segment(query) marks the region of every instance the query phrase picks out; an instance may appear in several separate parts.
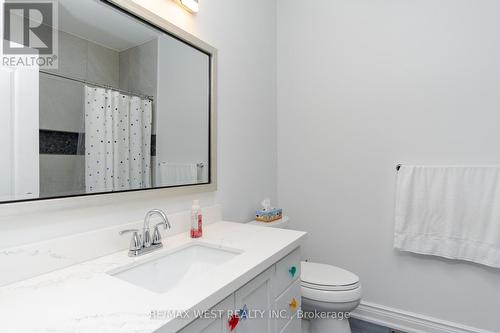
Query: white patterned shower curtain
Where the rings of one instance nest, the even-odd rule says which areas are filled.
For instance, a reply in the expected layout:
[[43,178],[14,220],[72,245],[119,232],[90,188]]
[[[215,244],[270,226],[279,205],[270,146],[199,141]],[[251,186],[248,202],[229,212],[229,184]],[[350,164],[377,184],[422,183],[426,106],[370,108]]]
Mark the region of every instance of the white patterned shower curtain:
[[85,86],[85,141],[86,189],[87,193],[146,188],[151,186],[151,138],[152,116],[152,102],[135,96],[129,96],[113,90]]

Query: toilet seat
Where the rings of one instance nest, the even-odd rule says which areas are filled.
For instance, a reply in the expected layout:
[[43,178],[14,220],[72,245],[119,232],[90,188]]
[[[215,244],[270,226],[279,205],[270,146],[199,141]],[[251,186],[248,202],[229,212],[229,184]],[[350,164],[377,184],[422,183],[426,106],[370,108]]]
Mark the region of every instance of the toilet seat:
[[301,262],[301,280],[303,285],[313,289],[326,290],[349,290],[357,288],[359,285],[359,277],[356,275],[344,269],[330,265],[311,262]]
[[359,282],[350,285],[342,286],[332,286],[313,284],[314,283],[301,282],[301,287],[306,287],[312,289],[324,291],[347,291],[355,289],[359,287],[360,286]]
[[308,262],[301,262],[301,282],[302,296],[313,300],[336,303],[345,302],[353,302],[361,299],[361,287],[358,276],[344,269],[330,265]]
[[314,289],[302,286],[301,289],[302,297],[305,298],[317,301],[331,303],[343,303],[359,301],[362,295],[362,290],[361,285],[354,289],[342,291],[329,291]]

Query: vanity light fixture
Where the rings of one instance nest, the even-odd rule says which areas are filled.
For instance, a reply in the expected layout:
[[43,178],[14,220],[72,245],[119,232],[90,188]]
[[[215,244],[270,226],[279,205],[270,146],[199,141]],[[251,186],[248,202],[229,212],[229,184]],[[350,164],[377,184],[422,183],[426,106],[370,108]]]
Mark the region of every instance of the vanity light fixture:
[[186,9],[192,13],[198,13],[199,11],[199,0],[179,0],[180,4]]

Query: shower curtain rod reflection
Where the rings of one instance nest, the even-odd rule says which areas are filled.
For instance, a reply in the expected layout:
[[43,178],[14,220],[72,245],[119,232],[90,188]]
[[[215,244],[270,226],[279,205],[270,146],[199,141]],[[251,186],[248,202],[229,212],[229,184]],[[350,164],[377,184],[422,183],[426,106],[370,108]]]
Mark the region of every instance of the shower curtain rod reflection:
[[70,76],[68,75],[61,74],[44,70],[39,70],[39,72],[44,74],[53,76],[69,80],[77,82],[96,87],[100,87],[102,88],[114,90],[128,95],[135,96],[136,96],[150,100],[150,101],[154,101],[154,97],[152,96],[136,93],[129,91],[121,89],[116,88],[110,85],[99,84]]

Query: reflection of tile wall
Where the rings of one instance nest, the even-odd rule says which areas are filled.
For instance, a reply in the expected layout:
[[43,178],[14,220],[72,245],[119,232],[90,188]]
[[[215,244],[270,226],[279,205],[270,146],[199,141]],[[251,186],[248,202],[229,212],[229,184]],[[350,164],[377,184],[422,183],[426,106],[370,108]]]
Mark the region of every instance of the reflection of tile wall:
[[[59,32],[59,69],[53,71],[73,77],[97,83],[119,87],[119,66],[119,53],[115,51],[63,32]],[[40,74],[40,128],[71,132],[83,132],[84,128],[83,101],[84,97],[82,83],[77,82],[44,74]]]
[[153,40],[146,43],[126,50],[119,53],[119,87],[122,89],[135,92],[138,92],[152,96],[156,96],[157,86],[157,61],[158,55],[157,40]]
[[119,53],[115,51],[90,42],[87,45],[87,80],[96,83],[109,85],[118,88],[119,86]]
[[45,130],[39,130],[39,154],[56,155],[85,155],[85,134],[76,132],[68,132]]
[[[47,130],[39,130],[39,140],[40,144],[39,149],[39,154],[56,155],[85,155],[85,133],[71,132]],[[151,156],[156,156],[156,135],[151,135]]]
[[[122,51],[119,55],[119,87],[125,90],[144,94],[155,97],[157,93],[158,59],[158,40],[155,39],[141,45]],[[153,105],[153,119],[156,119],[156,102]],[[156,134],[156,121],[153,121],[152,133]]]
[[84,132],[84,117],[83,110],[84,102],[83,85],[77,82],[50,76],[42,73],[40,76],[40,93],[39,97],[40,123],[40,129],[47,130],[55,130],[69,132]]
[[85,157],[81,155],[50,155],[40,154],[40,197],[47,197],[60,196],[74,194],[81,194],[85,192]]
[[50,70],[55,72],[68,75],[77,78],[97,83],[110,85],[118,87],[119,81],[119,52],[102,46],[70,34],[65,32],[59,31],[59,65],[58,69]]
[[[40,115],[40,197],[47,197],[83,193],[85,189],[85,177],[84,173],[85,161],[84,156],[77,156],[75,142],[77,133],[84,133],[84,103],[83,84],[69,80],[40,74],[40,103],[39,107]],[[92,82],[119,87],[119,53],[115,51],[64,32],[59,32],[59,67],[56,72]],[[69,147],[63,147],[67,141]]]

